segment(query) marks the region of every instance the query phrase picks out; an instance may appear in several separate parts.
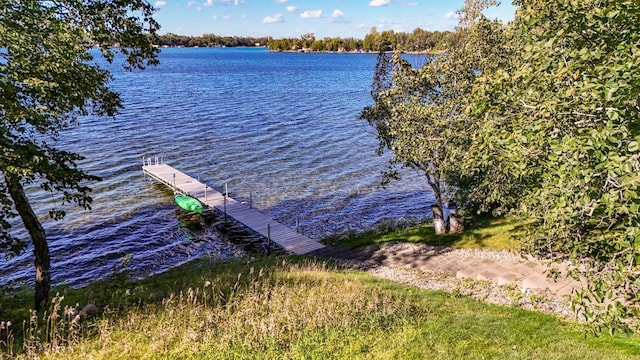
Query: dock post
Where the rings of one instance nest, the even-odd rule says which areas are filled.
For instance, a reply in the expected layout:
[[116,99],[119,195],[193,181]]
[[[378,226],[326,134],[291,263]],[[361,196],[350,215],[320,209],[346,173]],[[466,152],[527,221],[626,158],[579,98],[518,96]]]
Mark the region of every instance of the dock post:
[[271,248],[271,227],[269,223],[267,226],[267,233],[268,247]]
[[300,232],[299,229],[299,217],[296,217],[296,232],[300,233],[298,232]]
[[250,199],[249,203],[251,209],[252,207],[252,191],[250,191],[250,197],[249,201]]
[[173,173],[173,188],[175,192],[176,186],[176,175],[177,174]]
[[205,202],[207,202],[207,185],[205,184],[204,194],[205,198]]
[[223,208],[224,216],[224,220],[226,223],[227,219],[227,213],[226,209],[227,199],[227,190],[226,192],[227,183],[225,183],[225,194],[223,195],[224,203]]

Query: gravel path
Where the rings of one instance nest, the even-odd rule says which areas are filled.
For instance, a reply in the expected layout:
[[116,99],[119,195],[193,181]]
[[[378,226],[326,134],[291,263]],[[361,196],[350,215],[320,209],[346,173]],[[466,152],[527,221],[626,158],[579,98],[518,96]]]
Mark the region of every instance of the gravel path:
[[[576,320],[568,298],[556,295],[548,291],[542,293],[523,290],[514,285],[498,285],[492,281],[482,280],[461,279],[449,274],[410,269],[405,267],[385,266],[369,261],[347,259],[339,260],[343,266],[364,271],[375,276],[400,283],[425,289],[440,290],[450,293],[454,296],[468,296],[481,301],[499,305],[516,307],[555,315],[566,320]],[[505,251],[470,250],[464,249],[448,249],[441,256],[452,256],[469,257],[499,261],[537,261],[529,258],[525,259],[518,255]],[[376,249],[376,253],[385,252],[390,254],[403,253],[403,257],[437,251],[439,249],[432,246],[407,243],[394,243]]]

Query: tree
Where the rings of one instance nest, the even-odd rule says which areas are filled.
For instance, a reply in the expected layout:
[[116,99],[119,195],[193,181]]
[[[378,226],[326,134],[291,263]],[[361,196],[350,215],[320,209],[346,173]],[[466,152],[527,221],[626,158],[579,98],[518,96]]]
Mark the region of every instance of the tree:
[[522,216],[535,220],[536,230],[527,248],[534,254],[560,260],[569,259],[588,280],[588,287],[576,294],[576,305],[582,315],[593,323],[598,332],[604,324],[612,328],[631,326],[639,313],[640,273],[638,250],[640,239],[640,109],[640,3],[635,0],[557,0],[553,1],[521,0],[513,25],[514,52],[512,66],[479,79],[475,86],[474,116],[483,119],[483,127],[472,152],[508,166],[508,171],[519,178],[530,180],[518,208]]
[[377,42],[378,44],[379,35],[376,27],[372,27],[370,30],[369,34],[368,34],[364,37],[363,44],[363,49],[367,51],[373,51],[377,50],[376,47]]
[[[487,20],[480,12],[493,2],[481,0],[468,0],[460,13],[461,22],[455,33],[455,40],[446,54],[426,57],[424,65],[416,69],[399,52],[390,57],[381,52],[379,56],[371,94],[375,104],[365,108],[360,116],[376,128],[380,146],[379,153],[387,149],[393,153],[393,162],[415,169],[423,173],[434,194],[437,205],[442,206],[444,193],[456,191],[445,187],[453,182],[443,181],[448,177],[457,184],[463,184],[455,179],[459,177],[458,158],[469,145],[470,132],[475,126],[469,116],[465,113],[474,80],[480,74],[493,67],[502,58],[498,52],[501,48],[494,43],[501,41],[502,23]],[[386,172],[385,182],[398,176],[395,167]],[[391,31],[388,36],[395,35]]]
[[[439,95],[438,84],[422,74],[422,70],[417,70],[397,52],[391,56],[381,52],[378,57],[372,95],[375,105],[365,108],[360,116],[375,127],[380,145],[378,152],[382,154],[385,149],[393,151],[393,162],[421,171],[425,176],[434,193],[436,203],[442,206],[441,167],[446,155],[446,143],[442,135],[448,118],[437,113],[436,105]],[[391,167],[385,174],[384,184],[398,176],[395,168]]]
[[[92,62],[95,52],[90,50],[96,46],[107,61],[112,62],[119,51],[126,60],[123,64],[126,70],[140,69],[157,63],[157,50],[152,45],[151,40],[159,26],[153,19],[154,8],[143,0],[89,0],[81,2],[69,0],[46,1],[26,0],[4,0],[0,5],[0,168],[3,177],[0,183],[0,248],[16,253],[26,249],[27,240],[15,237],[11,231],[11,218],[20,217],[30,236],[33,247],[35,270],[35,310],[41,309],[47,304],[50,285],[50,258],[45,232],[32,207],[24,190],[27,185],[37,182],[44,191],[61,193],[63,201],[90,209],[91,200],[89,183],[99,179],[78,168],[77,161],[84,159],[81,155],[58,149],[50,145],[60,135],[60,131],[77,124],[78,116],[114,116],[121,105],[120,97],[106,86],[111,79],[110,73]],[[49,212],[52,219],[62,219],[65,214],[64,209]]]

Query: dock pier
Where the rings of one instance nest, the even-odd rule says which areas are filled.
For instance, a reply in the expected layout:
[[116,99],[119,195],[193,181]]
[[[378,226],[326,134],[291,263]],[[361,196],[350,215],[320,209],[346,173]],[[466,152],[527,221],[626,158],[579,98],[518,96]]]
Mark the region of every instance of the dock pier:
[[142,169],[145,174],[174,190],[197,199],[206,207],[216,209],[222,212],[227,216],[249,228],[267,239],[283,248],[287,252],[295,254],[306,254],[325,247],[326,246],[301,234],[277,222],[250,206],[229,197],[227,193],[223,194],[194,178],[164,163],[163,159],[144,157]]

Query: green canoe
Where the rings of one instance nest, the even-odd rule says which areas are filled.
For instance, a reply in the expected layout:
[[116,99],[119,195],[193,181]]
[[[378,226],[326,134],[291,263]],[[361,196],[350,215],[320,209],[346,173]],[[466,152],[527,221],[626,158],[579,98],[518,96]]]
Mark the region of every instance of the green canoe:
[[203,212],[203,207],[201,203],[196,199],[192,197],[186,195],[180,194],[176,194],[174,198],[175,201],[178,206],[187,211],[202,214]]

